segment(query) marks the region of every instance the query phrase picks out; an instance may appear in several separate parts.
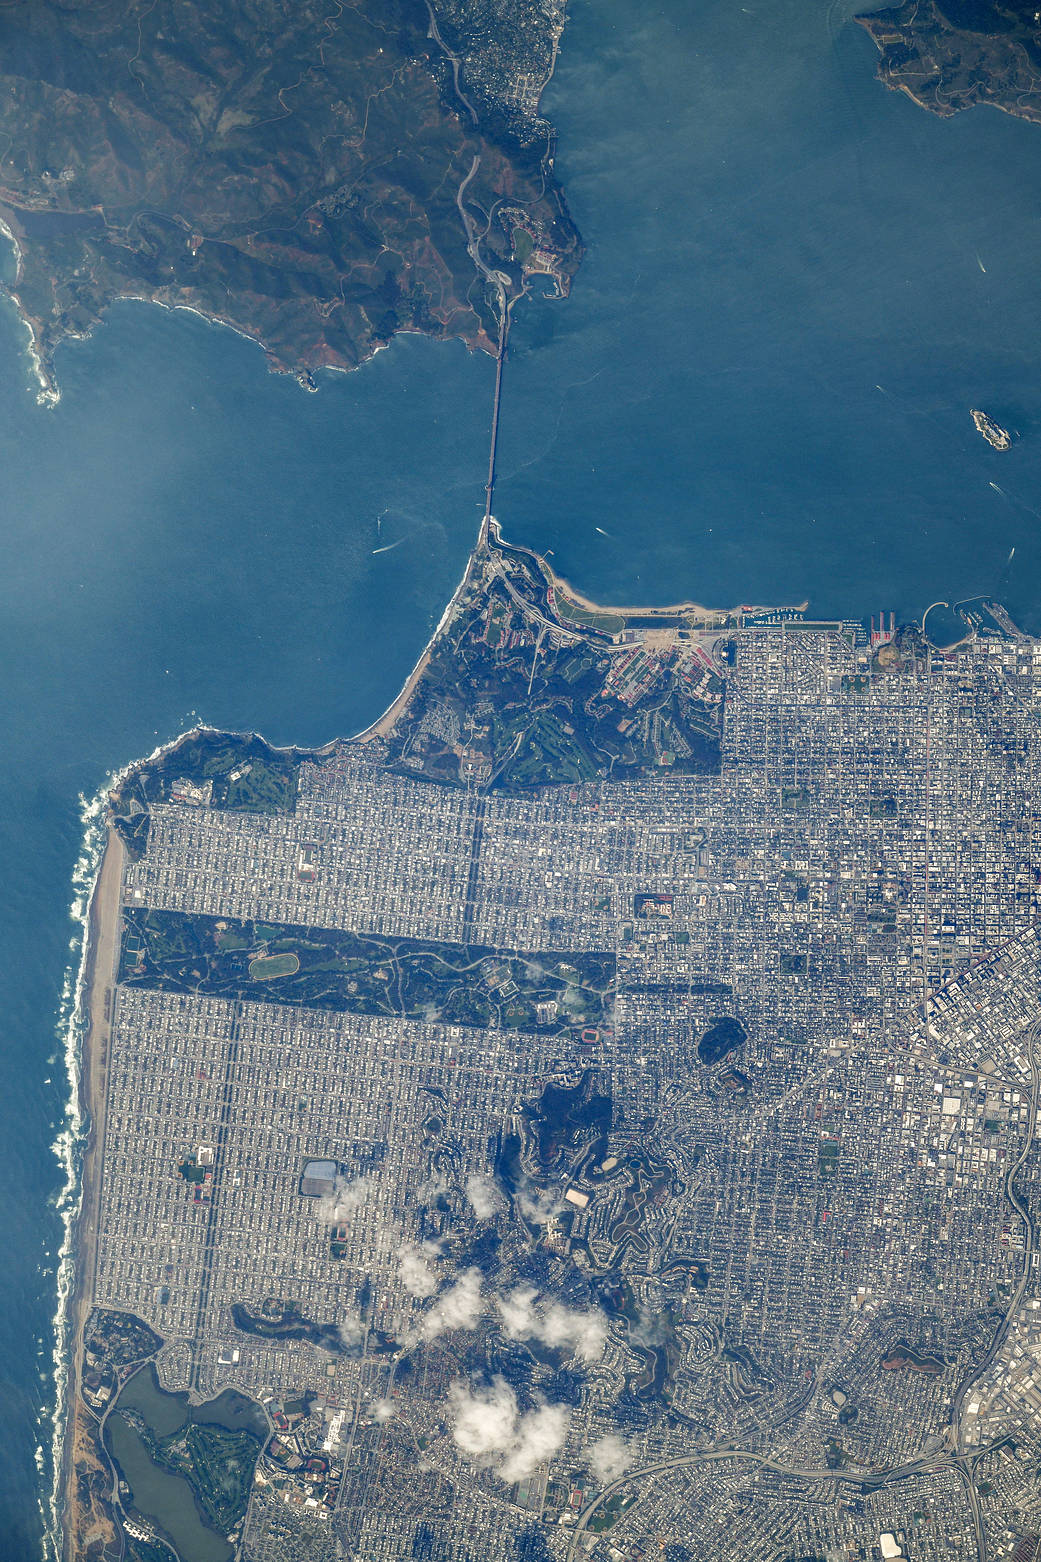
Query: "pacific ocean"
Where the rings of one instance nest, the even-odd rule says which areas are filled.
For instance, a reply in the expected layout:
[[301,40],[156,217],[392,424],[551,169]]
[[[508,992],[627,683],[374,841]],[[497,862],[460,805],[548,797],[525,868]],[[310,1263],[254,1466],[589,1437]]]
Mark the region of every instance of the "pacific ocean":
[[[618,600],[810,601],[821,613],[917,615],[933,599],[997,592],[1027,628],[1041,629],[1041,129],[985,109],[941,123],[874,81],[875,50],[842,1],[755,0],[750,4],[575,0],[546,110],[559,129],[557,167],[590,250],[570,301],[528,300],[518,318],[507,368],[496,511],[508,536],[553,553],[556,566],[590,594]],[[83,829],[78,798],[94,796],[109,773],[195,720],[262,731],[276,742],[316,743],[366,725],[396,692],[458,579],[480,518],[494,365],[454,345],[403,337],[352,377],[325,376],[317,396],[267,374],[257,347],[188,315],[120,304],[91,340],[62,349],[58,408],[39,410],[14,309],[0,309],[0,656],[3,1039],[0,1055],[5,1241],[0,1332],[0,1557],[39,1555],[49,1478],[55,1271],[63,1174],[52,1148],[64,1124],[68,1095],[59,1037],[62,991],[77,925],[68,917]],[[969,407],[980,405],[1021,436],[1009,455],[994,453],[972,429]]]

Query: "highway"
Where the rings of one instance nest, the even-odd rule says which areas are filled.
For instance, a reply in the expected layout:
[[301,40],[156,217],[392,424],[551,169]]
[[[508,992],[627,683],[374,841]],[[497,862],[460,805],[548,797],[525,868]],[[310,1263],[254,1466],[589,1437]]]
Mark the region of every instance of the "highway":
[[980,1449],[967,1450],[965,1444],[964,1405],[973,1386],[981,1379],[1002,1349],[1021,1307],[1031,1273],[1036,1245],[1036,1232],[1028,1207],[1014,1190],[1014,1180],[1033,1148],[1041,1088],[1037,1050],[1041,1027],[1041,1021],[1026,1031],[1025,1042],[1031,1073],[1031,1099],[1027,1133],[1020,1154],[1007,1170],[1004,1181],[1006,1197],[1025,1225],[1025,1247],[1023,1268],[1019,1283],[982,1363],[961,1383],[952,1403],[951,1429],[958,1462],[966,1482],[975,1524],[978,1562],[987,1562],[987,1543],[970,1462]]
[[[475,266],[496,296],[499,328],[496,362],[496,376],[493,400],[489,459],[486,489],[485,517],[492,516],[496,458],[503,372],[509,331],[510,313],[507,290],[510,280],[506,275],[488,266],[480,252],[481,235],[477,233],[474,221],[465,203],[466,191],[480,167],[480,157],[475,155],[470,168],[457,190],[456,203],[465,228],[468,252]],[[486,234],[492,220],[489,213],[485,229]]]
[[862,1469],[851,1471],[791,1466],[769,1455],[730,1446],[712,1449],[632,1470],[608,1485],[580,1512],[572,1532],[566,1556],[569,1562],[577,1555],[581,1536],[596,1513],[609,1498],[627,1486],[660,1474],[701,1465],[738,1460],[785,1475],[814,1481],[836,1481],[859,1485],[869,1481],[872,1485],[888,1484],[921,1473],[930,1473],[956,1465],[955,1457],[942,1451],[925,1452],[899,1465],[882,1470]]
[[963,1481],[975,1531],[977,1562],[988,1562],[986,1536],[973,1471],[973,1460],[986,1448],[965,1449],[962,1423],[963,1407],[968,1394],[1000,1352],[1022,1304],[1030,1276],[1036,1244],[1036,1232],[1027,1206],[1014,1189],[1014,1181],[1034,1146],[1041,1085],[1037,1047],[1041,1034],[1041,1021],[1028,1030],[1025,1041],[1031,1072],[1031,1103],[1027,1134],[1020,1154],[1005,1174],[1005,1194],[1026,1227],[1026,1247],[1022,1273],[1016,1291],[983,1361],[959,1387],[952,1406],[951,1432],[954,1450],[933,1450],[886,1469],[836,1470],[791,1466],[769,1455],[733,1446],[712,1449],[631,1470],[605,1487],[579,1512],[566,1553],[569,1562],[577,1555],[581,1537],[598,1511],[612,1496],[637,1483],[674,1470],[739,1460],[785,1475],[810,1480],[823,1480],[876,1486],[943,1469],[953,1469]]

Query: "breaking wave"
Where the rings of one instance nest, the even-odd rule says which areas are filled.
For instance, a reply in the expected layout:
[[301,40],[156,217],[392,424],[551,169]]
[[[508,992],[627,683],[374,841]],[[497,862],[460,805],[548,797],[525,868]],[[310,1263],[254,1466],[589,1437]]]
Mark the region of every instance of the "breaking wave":
[[[93,798],[79,797],[83,836],[72,878],[73,897],[69,912],[75,927],[70,943],[70,959],[63,984],[57,1027],[60,1052],[63,1056],[68,1092],[63,1121],[51,1148],[62,1170],[63,1182],[55,1203],[63,1229],[56,1270],[57,1305],[54,1321],[53,1371],[54,1393],[51,1414],[49,1495],[41,1482],[40,1508],[44,1534],[42,1554],[45,1562],[60,1562],[62,1552],[63,1448],[70,1403],[70,1355],[76,1263],[76,1229],[83,1196],[82,1169],[89,1122],[81,1107],[80,1085],[83,1043],[88,1023],[88,971],[90,911],[106,843],[105,812],[108,798],[143,761],[136,761],[109,775]],[[47,1457],[46,1447],[37,1448],[36,1463],[43,1476]],[[173,743],[157,746],[144,763],[158,759]]]

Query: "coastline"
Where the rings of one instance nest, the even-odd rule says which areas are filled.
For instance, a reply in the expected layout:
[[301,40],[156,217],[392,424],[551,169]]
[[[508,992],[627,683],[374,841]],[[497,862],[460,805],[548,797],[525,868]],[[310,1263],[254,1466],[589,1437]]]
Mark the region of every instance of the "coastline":
[[[61,1025],[69,1090],[66,1125],[53,1147],[66,1172],[62,1206],[65,1233],[59,1257],[58,1306],[55,1321],[55,1396],[52,1417],[50,1494],[41,1500],[47,1562],[79,1562],[86,1543],[103,1537],[118,1545],[117,1531],[108,1513],[88,1495],[85,1502],[79,1490],[83,1473],[97,1472],[110,1485],[111,1469],[99,1456],[96,1421],[80,1396],[85,1329],[93,1308],[98,1208],[103,1171],[108,1056],[121,938],[121,890],[126,858],[126,844],[109,819],[111,800],[138,766],[159,760],[192,735],[225,731],[199,721],[139,759],[110,774],[92,799],[81,798],[85,837],[73,879],[76,898],[71,912],[81,931],[72,948],[79,949],[66,978]],[[306,757],[331,753],[338,739],[315,748],[277,748]],[[244,739],[261,737],[251,731],[231,734]]]
[[[83,814],[88,827],[76,915],[84,934],[68,1028],[67,1063],[70,1073],[71,1150],[79,1150],[80,1173],[70,1181],[64,1264],[69,1280],[62,1293],[56,1357],[61,1353],[54,1431],[51,1549],[55,1562],[79,1562],[89,1548],[108,1542],[118,1546],[119,1528],[112,1503],[103,1494],[112,1491],[112,1474],[95,1416],[81,1394],[85,1331],[94,1305],[98,1223],[104,1166],[110,1037],[114,1019],[122,924],[122,886],[128,850],[110,819],[112,798],[136,768],[169,753],[194,733],[224,734],[227,730],[199,723],[110,778]],[[276,751],[307,757],[331,753],[342,743],[353,744],[379,739],[392,729],[430,663],[433,648],[448,630],[470,586],[492,559],[502,531],[492,515],[485,515],[457,586],[402,689],[376,722],[350,739],[333,739],[318,748],[284,747]],[[625,611],[665,615],[694,610],[713,618],[724,616],[686,602],[680,606]],[[551,584],[560,579],[532,549],[503,544],[536,560]],[[574,592],[572,598],[604,612],[600,605]],[[745,606],[734,613],[766,611]],[[257,732],[230,735],[261,738]]]
[[579,591],[564,577],[560,576],[547,564],[554,588],[570,601],[587,611],[623,617],[660,618],[688,617],[707,623],[744,614],[756,614],[791,610],[806,612],[809,606],[808,598],[799,603],[765,604],[744,604],[728,609],[713,609],[697,602],[686,600],[677,604],[652,606],[604,604],[596,602]]
[[809,598],[798,604],[741,605],[732,609],[711,609],[690,601],[670,606],[617,607],[596,602],[578,591],[554,571],[545,558],[524,545],[504,541],[501,526],[493,515],[486,515],[482,520],[477,541],[469,557],[462,577],[430,637],[396,697],[378,718],[366,728],[354,734],[348,742],[367,743],[385,737],[392,729],[416,688],[429,664],[433,647],[450,621],[478,562],[486,551],[489,541],[510,551],[526,554],[536,562],[552,588],[586,611],[609,615],[668,619],[683,616],[697,621],[705,628],[720,628],[728,618],[793,609],[804,613],[809,605]]
[[14,291],[21,277],[23,269],[23,252],[19,234],[10,222],[11,208],[0,205],[0,234],[10,242],[14,250],[15,266],[15,276],[12,282],[0,284],[15,309],[18,318],[28,334],[27,353],[38,388],[36,399],[39,406],[54,408],[60,400],[60,392],[55,381],[46,373],[37,343],[38,335],[36,324],[22,307]]
[[[445,336],[406,326],[396,330],[390,340],[374,342],[352,362],[331,357],[310,364],[286,362],[262,337],[218,314],[210,313],[189,302],[172,300],[142,292],[116,293],[105,300],[94,322],[84,331],[64,331],[57,345],[90,340],[113,304],[138,303],[173,313],[183,312],[194,316],[210,326],[227,330],[261,350],[269,373],[293,378],[307,392],[316,392],[319,387],[315,376],[324,371],[349,374],[361,368],[389,346],[395,337],[409,335],[427,336],[434,341],[460,341],[470,353],[482,352],[492,357],[496,352],[496,345],[481,328],[474,335],[456,334]],[[0,234],[10,242],[14,250],[16,270],[14,281],[0,284],[13,306],[19,321],[28,335],[26,349],[37,388],[36,399],[40,407],[55,408],[61,400],[61,391],[53,371],[45,366],[39,346],[39,322],[26,311],[17,291],[23,268],[23,252],[18,231],[12,224],[13,208],[0,203]]]
[[61,1527],[61,1555],[74,1562],[84,1537],[75,1533],[77,1460],[86,1451],[82,1446],[80,1379],[83,1361],[84,1331],[92,1308],[97,1225],[107,1097],[108,1048],[121,927],[121,889],[126,849],[116,829],[106,824],[107,838],[89,901],[78,1012],[83,1022],[79,1067],[78,1109],[86,1128],[82,1163],[80,1203],[72,1224],[71,1237],[74,1250],[74,1278],[67,1318],[68,1387],[65,1406],[60,1468],[56,1472],[57,1517]]
[[513,552],[525,554],[534,560],[552,588],[574,604],[588,611],[610,616],[650,618],[669,618],[685,616],[708,623],[740,615],[792,610],[804,612],[809,608],[809,597],[798,604],[744,604],[728,609],[714,609],[690,600],[671,605],[629,606],[597,602],[576,589],[567,579],[556,572],[546,557],[530,547],[505,540],[499,523],[492,517],[488,517],[490,531],[496,543]]
[[468,558],[462,577],[425,646],[398,694],[377,720],[351,737],[350,742],[370,742],[387,734],[392,728],[414,691],[429,663],[433,646],[449,622],[470,579],[476,562],[484,550],[490,526],[498,538],[498,529],[493,517],[485,516],[482,520],[477,541]]
[[[191,735],[225,732],[207,723],[199,722],[111,777],[83,815],[89,823],[78,918],[83,928],[82,950],[68,1030],[67,1054],[71,1092],[72,1148],[81,1150],[77,1200],[74,1162],[70,1160],[70,1193],[65,1256],[68,1278],[59,1315],[59,1379],[55,1418],[54,1482],[51,1513],[54,1556],[64,1562],[78,1562],[89,1542],[116,1536],[108,1504],[84,1492],[92,1475],[95,1492],[110,1488],[111,1474],[97,1440],[97,1425],[80,1392],[86,1326],[93,1307],[97,1233],[104,1156],[109,1050],[121,938],[122,886],[127,848],[110,819],[111,799],[134,769],[167,755]],[[281,748],[302,758],[328,754],[344,741],[352,745],[379,741],[392,729],[430,664],[433,650],[453,620],[470,584],[503,538],[494,516],[485,514],[458,584],[398,694],[371,726],[345,740],[334,738],[319,746]],[[686,602],[680,606],[625,610],[643,616],[702,615],[702,623],[718,625],[730,615]],[[534,550],[509,543],[502,546],[533,557],[551,586],[558,585],[573,601],[599,611],[610,611],[566,585]],[[249,732],[232,736],[261,738],[260,734]],[[743,606],[737,613],[757,611]]]
[[[903,31],[900,26],[886,28],[886,19],[895,8],[853,14],[850,20],[864,29],[875,44],[879,55],[875,78],[888,90],[903,93],[918,108],[942,120],[947,120],[972,108],[993,108],[1014,118],[1035,124],[1041,122],[1041,105],[1029,101],[1028,93],[1007,79],[1001,84],[1010,95],[1004,98],[981,97],[964,101],[947,101],[939,96],[945,85],[943,60],[939,66],[939,76],[920,69],[918,84],[897,78],[893,68],[892,50],[907,47],[909,40],[919,44],[921,40],[914,32],[914,17]],[[974,33],[970,27],[954,26],[951,30],[955,37]],[[931,99],[922,95],[924,85],[933,84],[933,95]],[[976,36],[993,43],[995,35],[983,32]],[[1022,48],[1022,40],[1018,40],[1018,47]]]

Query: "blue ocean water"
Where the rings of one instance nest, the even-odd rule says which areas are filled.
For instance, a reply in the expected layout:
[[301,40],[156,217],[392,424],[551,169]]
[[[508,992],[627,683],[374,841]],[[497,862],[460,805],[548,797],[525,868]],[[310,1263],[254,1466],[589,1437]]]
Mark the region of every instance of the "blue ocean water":
[[55,1265],[63,1231],[57,1207],[63,1177],[51,1148],[61,1128],[68,1093],[57,1029],[62,985],[70,959],[72,879],[83,832],[78,798],[93,796],[111,771],[202,717],[218,725],[260,729],[279,742],[315,743],[365,725],[396,693],[461,573],[480,515],[493,363],[469,358],[464,348],[407,339],[352,377],[331,379],[315,397],[267,374],[258,349],[195,318],[125,304],[93,340],[61,354],[62,401],[52,413],[36,408],[14,312],[0,310],[0,507],[4,551],[0,577],[0,863],[0,965],[4,1003],[0,1049],[0,1125],[5,1239],[0,1277],[0,1423],[5,1427],[5,1455],[0,1461],[0,1557],[17,1562],[39,1554],[37,1499],[50,1478],[35,1465],[38,1444],[49,1458]]
[[[575,0],[547,110],[559,128],[558,168],[590,251],[569,302],[528,301],[517,322],[506,376],[497,512],[509,536],[553,552],[557,567],[592,594],[617,600],[810,601],[820,612],[917,614],[933,599],[998,591],[1027,626],[1041,629],[1041,129],[986,110],[941,123],[875,83],[873,44],[849,19],[849,2]],[[68,914],[82,831],[78,797],[195,718],[308,744],[366,725],[398,689],[460,574],[480,517],[493,365],[457,346],[403,338],[352,377],[327,376],[315,397],[266,373],[260,350],[193,317],[123,304],[91,341],[62,350],[60,406],[37,409],[14,311],[0,308],[0,862],[0,952],[4,1000],[0,1077],[5,1248],[0,1284],[0,1558],[38,1556],[49,1460],[54,1294],[62,1173],[51,1148],[63,1125],[67,1091],[56,1028],[74,928]],[[995,454],[971,428],[969,407],[982,406],[1022,436],[1011,454]]]
[[[636,7],[627,0],[581,0],[572,8],[560,68],[544,102],[561,135],[557,167],[591,251],[570,302],[527,308],[513,337],[497,510],[594,595],[656,598],[688,592],[707,604],[810,599],[815,610],[863,615],[884,606],[910,617],[935,599],[998,590],[1023,620],[1041,629],[1041,142],[1038,127],[985,108],[942,122],[875,81],[876,47],[850,19],[854,0],[707,0]],[[1012,453],[997,454],[975,432],[968,413],[981,406],[1023,437]]]

